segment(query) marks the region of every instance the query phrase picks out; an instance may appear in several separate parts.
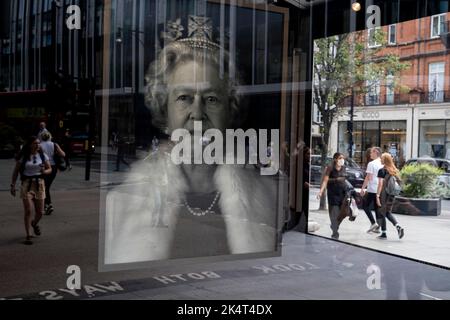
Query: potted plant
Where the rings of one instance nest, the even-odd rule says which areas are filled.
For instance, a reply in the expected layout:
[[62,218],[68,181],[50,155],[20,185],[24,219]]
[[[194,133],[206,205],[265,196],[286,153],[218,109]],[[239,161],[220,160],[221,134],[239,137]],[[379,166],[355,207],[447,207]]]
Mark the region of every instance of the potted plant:
[[436,216],[441,214],[441,200],[444,194],[448,192],[448,188],[441,185],[438,181],[438,177],[443,174],[444,171],[428,163],[408,164],[400,171],[400,175],[403,182],[402,187],[402,192],[400,196],[396,197],[392,211],[393,213],[413,215],[421,215]]

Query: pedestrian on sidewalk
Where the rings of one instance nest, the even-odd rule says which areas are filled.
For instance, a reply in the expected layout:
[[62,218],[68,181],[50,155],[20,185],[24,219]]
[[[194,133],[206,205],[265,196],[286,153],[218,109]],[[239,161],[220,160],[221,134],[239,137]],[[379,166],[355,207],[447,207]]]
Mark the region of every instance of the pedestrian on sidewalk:
[[379,208],[376,204],[376,198],[378,186],[378,180],[377,176],[379,171],[383,166],[380,157],[382,153],[380,147],[373,147],[370,152],[370,156],[372,161],[368,163],[366,171],[366,176],[361,189],[360,193],[363,198],[363,209],[367,216],[371,224],[368,233],[374,232],[375,233],[379,233],[380,226],[376,222],[372,213],[373,208],[377,217],[379,214],[378,212]]
[[333,162],[326,170],[319,193],[317,197],[320,200],[326,187],[327,189],[328,205],[329,215],[331,223],[332,234],[332,238],[337,239],[339,238],[338,228],[340,223],[339,218],[342,204],[347,192],[346,177],[345,158],[342,153],[335,153],[333,156]]
[[38,138],[41,142],[42,140],[42,134],[48,132],[48,130],[46,128],[46,124],[45,122],[41,122],[39,126],[40,127],[37,137],[37,140]]
[[[399,171],[394,164],[394,160],[389,153],[382,153],[381,161],[385,168],[380,169],[377,176],[379,181],[377,192],[377,207],[379,208],[377,218],[378,222],[381,227],[381,235],[376,238],[383,240],[387,239],[386,230],[386,218],[396,227],[400,240],[404,235],[404,229],[399,224],[392,213],[392,209],[395,198],[394,191],[389,190],[396,181],[399,186],[401,182],[399,175]],[[389,180],[394,179],[393,182]]]
[[[16,197],[16,181],[20,173],[21,183],[20,196],[22,200],[24,209],[24,222],[26,234],[26,240],[23,244],[32,245],[32,236],[30,230],[30,226],[36,236],[42,235],[38,224],[42,217],[44,208],[45,190],[45,183],[43,177],[51,173],[51,168],[48,156],[43,153],[39,147],[40,141],[34,136],[28,139],[16,159],[16,164],[12,175],[11,188],[10,192],[12,196]],[[32,210],[35,212],[34,219],[31,220]]]
[[64,136],[62,140],[62,149],[66,151],[65,152],[66,155],[64,159],[67,166],[68,171],[72,170],[72,167],[70,161],[70,157],[72,156],[71,151],[71,145],[70,147],[71,140],[71,136],[70,129],[66,129]]
[[42,134],[42,142],[40,143],[40,147],[44,153],[48,156],[52,171],[50,175],[44,176],[46,197],[45,198],[45,215],[51,215],[54,210],[51,197],[50,190],[51,186],[55,179],[58,171],[57,165],[55,161],[55,157],[59,156],[62,160],[66,155],[65,153],[58,144],[51,141],[52,137],[49,131]]
[[152,140],[152,152],[157,152],[159,148],[159,141],[156,137],[155,135]]

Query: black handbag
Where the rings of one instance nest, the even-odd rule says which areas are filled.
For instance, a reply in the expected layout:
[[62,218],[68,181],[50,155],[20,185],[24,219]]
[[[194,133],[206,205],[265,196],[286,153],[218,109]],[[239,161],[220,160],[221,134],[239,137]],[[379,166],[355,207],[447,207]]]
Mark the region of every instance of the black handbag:
[[57,151],[56,147],[57,145],[58,144],[54,143],[54,153],[53,157],[55,164],[55,165],[59,171],[64,171],[68,168],[67,167],[65,159],[58,154]]

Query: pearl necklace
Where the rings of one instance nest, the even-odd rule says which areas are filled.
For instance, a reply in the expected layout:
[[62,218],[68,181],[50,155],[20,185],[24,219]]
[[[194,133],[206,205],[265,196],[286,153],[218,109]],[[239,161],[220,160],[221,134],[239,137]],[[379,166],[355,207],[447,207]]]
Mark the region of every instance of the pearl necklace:
[[206,210],[202,211],[195,210],[191,207],[189,205],[186,199],[185,198],[184,203],[186,207],[191,214],[195,216],[204,216],[209,212],[210,212],[216,203],[219,197],[220,193],[221,192],[217,192],[215,197],[211,204]]

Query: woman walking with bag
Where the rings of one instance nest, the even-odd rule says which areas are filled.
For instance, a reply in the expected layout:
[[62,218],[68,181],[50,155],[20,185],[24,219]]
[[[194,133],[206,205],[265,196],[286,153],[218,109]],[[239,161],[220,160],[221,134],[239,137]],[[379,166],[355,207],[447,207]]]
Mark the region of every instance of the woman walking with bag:
[[58,169],[57,162],[56,164],[55,158],[59,157],[60,159],[64,159],[66,155],[63,150],[59,146],[59,145],[51,141],[52,136],[51,136],[50,132],[45,132],[41,135],[43,140],[40,145],[44,153],[48,156],[52,171],[51,174],[45,177],[45,189],[46,193],[45,202],[45,215],[51,215],[53,211],[53,206],[50,191],[51,186],[56,177]]
[[399,224],[391,212],[397,191],[396,190],[396,183],[398,187],[401,183],[399,175],[399,172],[394,163],[392,156],[388,153],[383,153],[381,157],[381,161],[384,166],[378,173],[378,178],[379,180],[377,194],[377,206],[380,207],[379,214],[377,217],[378,223],[381,227],[381,235],[376,238],[383,240],[387,239],[386,230],[386,218],[396,227],[400,240],[404,235],[404,229]]
[[341,153],[335,153],[333,157],[333,162],[326,170],[320,190],[317,199],[321,198],[326,187],[327,189],[328,205],[329,215],[331,223],[332,234],[332,238],[337,239],[339,238],[338,228],[340,223],[339,218],[342,204],[347,192],[346,177],[346,172],[344,155]]
[[[16,165],[13,172],[10,192],[15,198],[16,194],[16,181],[19,174],[22,182],[20,192],[20,196],[23,202],[24,210],[24,220],[26,236],[25,244],[30,245],[33,243],[31,239],[30,227],[33,228],[35,235],[39,236],[41,232],[38,224],[43,214],[45,194],[45,185],[43,177],[51,173],[51,168],[48,156],[43,153],[39,148],[39,140],[34,136],[29,138],[17,157]],[[35,217],[31,221],[31,213],[34,207]]]

